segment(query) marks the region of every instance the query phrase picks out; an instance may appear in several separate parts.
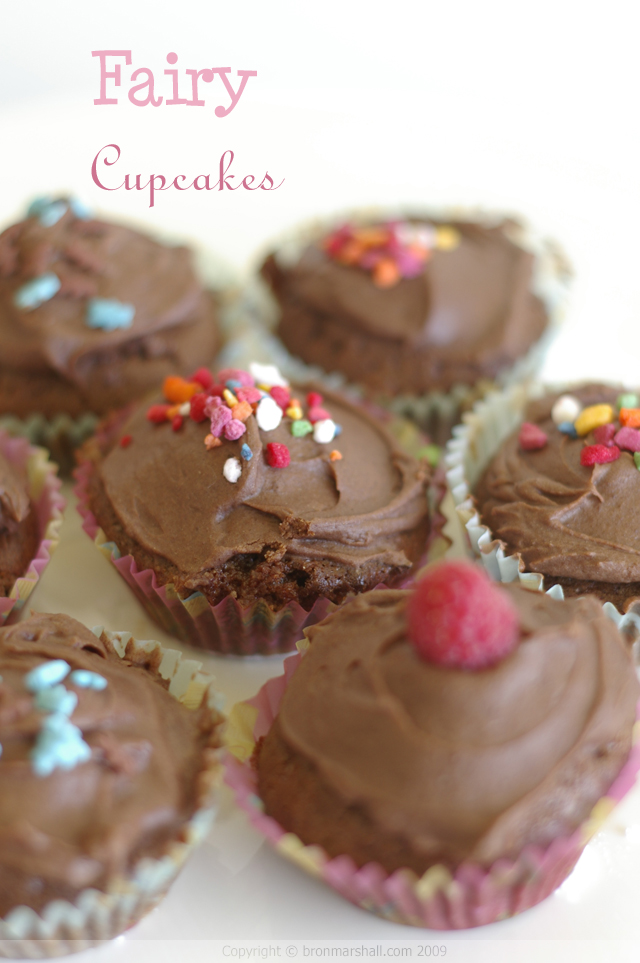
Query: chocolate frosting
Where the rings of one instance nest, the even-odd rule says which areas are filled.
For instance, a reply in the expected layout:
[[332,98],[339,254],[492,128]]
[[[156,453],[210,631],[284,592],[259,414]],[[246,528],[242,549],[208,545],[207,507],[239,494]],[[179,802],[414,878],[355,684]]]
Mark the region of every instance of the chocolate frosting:
[[[6,229],[0,236],[0,344],[2,348],[2,368],[21,375],[45,375],[53,373],[80,390],[93,410],[100,412],[123,401],[118,397],[108,404],[109,384],[95,385],[95,366],[111,359],[114,365],[135,355],[138,364],[167,356],[174,369],[182,370],[183,364],[193,365],[196,358],[210,361],[215,345],[215,314],[210,296],[204,292],[193,271],[189,249],[167,246],[126,227],[94,219],[78,219],[70,208],[54,226],[44,226],[33,216]],[[89,327],[86,321],[89,298],[113,299],[136,308],[131,326],[109,331]],[[52,271],[61,282],[60,291],[36,309],[26,310],[13,303],[16,292],[29,280]],[[201,332],[201,353],[187,360],[181,355],[192,352],[191,327],[204,323],[208,330]],[[137,391],[131,391],[129,397],[136,397],[148,389],[143,380]],[[111,381],[116,385],[118,374],[114,366]]]
[[[147,552],[170,561],[186,587],[195,588],[207,581],[208,573],[235,556],[269,553],[272,558],[285,555],[362,568],[374,561],[394,567],[409,568],[413,561],[405,554],[404,537],[425,523],[427,469],[400,451],[380,423],[342,397],[324,390],[324,406],[343,431],[331,444],[318,444],[311,435],[292,437],[291,422],[285,419],[275,431],[260,431],[254,416],[248,418],[246,435],[208,451],[203,442],[210,429],[208,421],[199,425],[187,418],[181,432],[172,432],[170,424],[154,425],[146,419],[146,409],[138,409],[121,430],[133,438],[128,448],[114,447],[97,468],[105,492],[125,533]],[[287,468],[269,468],[264,454],[267,443],[284,443],[290,451],[291,463]],[[224,464],[231,456],[241,460],[242,474],[237,484],[230,483],[223,475]],[[242,461],[241,448],[246,443],[254,454],[250,461]],[[343,459],[331,461],[330,451],[338,448]]]
[[[367,846],[383,848],[386,840],[400,838],[418,872],[434,862],[455,864],[466,858],[487,865],[500,857],[517,855],[526,844],[543,844],[576,828],[613,781],[628,755],[640,688],[629,655],[615,627],[593,597],[563,602],[513,586],[503,586],[520,614],[520,644],[506,659],[490,669],[469,671],[439,667],[422,660],[407,637],[405,608],[408,592],[387,590],[359,596],[306,633],[311,644],[284,695],[275,726],[295,763],[310,764],[320,784],[343,804],[346,819],[359,812],[368,820]],[[292,800],[291,809],[313,808],[313,800]],[[298,833],[295,824],[284,827]]]
[[28,515],[30,508],[30,503],[25,481],[18,470],[0,452],[0,532],[11,527],[12,523],[19,523]]
[[[0,780],[0,913],[3,917],[12,906],[24,904],[37,908],[54,898],[72,899],[84,887],[106,888],[114,876],[127,872],[141,856],[161,856],[167,844],[178,837],[181,827],[204,802],[205,793],[200,781],[206,754],[216,742],[215,726],[219,721],[204,704],[198,711],[188,710],[167,692],[166,685],[157,672],[159,656],[129,652],[121,660],[104,634],[100,639],[72,618],[64,615],[35,615],[23,623],[0,630]],[[48,660],[63,659],[74,669],[83,669],[103,675],[108,685],[101,691],[78,687],[67,677],[63,685],[79,696],[71,719],[93,751],[90,759],[68,770],[57,768],[45,778],[34,773],[30,755],[44,718],[24,684],[25,674]]]
[[309,353],[298,340],[292,348],[306,360],[345,371],[351,379],[392,394],[414,392],[476,380],[482,373],[491,374],[520,357],[540,336],[549,321],[542,302],[532,293],[534,256],[510,240],[505,225],[492,226],[456,221],[449,223],[460,233],[460,243],[453,251],[434,250],[419,277],[402,279],[389,288],[376,287],[370,273],[357,267],[346,267],[335,261],[316,243],[309,245],[294,264],[279,263],[277,254],[267,261],[263,270],[284,310],[280,332],[286,344],[296,335],[287,322],[287,309],[312,311],[317,329],[334,336],[333,322],[339,322],[345,339],[351,334],[379,343],[382,350],[396,352],[396,374],[387,367],[366,365],[361,352],[359,359],[346,343],[332,347],[336,357],[316,358],[319,345],[309,338]]
[[[475,497],[482,520],[495,536],[506,543],[508,551],[520,553],[528,570],[548,575],[610,583],[640,583],[640,532],[632,521],[631,508],[640,501],[640,474],[630,452],[622,451],[619,460],[586,468],[580,464],[580,454],[585,444],[595,444],[593,433],[575,440],[560,432],[551,419],[551,409],[558,395],[554,394],[531,404],[525,419],[539,425],[548,435],[548,444],[540,450],[524,451],[520,448],[517,431],[506,440],[486,470],[476,490]],[[614,404],[619,392],[603,386],[591,385],[570,392],[586,406],[601,403]]]

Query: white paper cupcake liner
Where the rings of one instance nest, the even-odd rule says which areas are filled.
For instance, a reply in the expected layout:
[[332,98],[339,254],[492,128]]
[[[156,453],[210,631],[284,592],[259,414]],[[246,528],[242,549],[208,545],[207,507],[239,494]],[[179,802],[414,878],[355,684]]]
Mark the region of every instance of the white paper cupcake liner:
[[[214,814],[214,793],[221,771],[217,750],[209,750],[206,754],[204,766],[198,777],[199,807],[181,829],[180,837],[169,844],[162,858],[142,858],[127,875],[114,878],[105,893],[91,888],[82,891],[73,903],[63,900],[51,901],[39,913],[26,906],[15,907],[0,922],[0,956],[18,958],[42,958],[66,955],[90,948],[115,937],[131,927],[158,904],[193,850],[207,836]],[[151,652],[159,648],[164,654],[158,670],[163,679],[170,680],[168,692],[188,708],[197,709],[205,692],[209,707],[219,711],[222,698],[213,687],[213,677],[200,671],[202,663],[184,657],[179,651],[165,648],[155,641],[137,641],[128,632],[108,632],[99,627],[92,630],[99,638],[104,632],[121,658],[136,651]]]
[[[554,389],[540,384],[526,385],[512,385],[502,392],[494,392],[478,403],[471,412],[464,415],[462,423],[453,429],[453,438],[448,442],[444,460],[448,487],[453,499],[457,516],[467,535],[470,552],[480,561],[490,576],[496,581],[511,582],[516,580],[529,589],[544,591],[544,574],[526,571],[522,557],[518,553],[507,555],[503,544],[481,520],[472,493],[483,472],[501,445],[524,419],[524,413],[528,402]],[[602,609],[617,625],[620,631],[633,640],[640,639],[640,604],[633,604],[626,613],[622,613],[610,602],[605,602]],[[547,594],[560,599],[565,598],[562,587],[556,584],[549,589]]]

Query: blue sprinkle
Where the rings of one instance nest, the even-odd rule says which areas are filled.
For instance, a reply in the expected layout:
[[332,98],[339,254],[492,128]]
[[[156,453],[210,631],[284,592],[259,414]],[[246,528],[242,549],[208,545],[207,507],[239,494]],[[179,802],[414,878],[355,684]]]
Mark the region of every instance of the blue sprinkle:
[[13,299],[16,306],[25,310],[29,310],[34,309],[52,298],[60,289],[61,283],[58,277],[53,273],[46,273],[27,282],[16,291]]
[[68,681],[73,684],[81,688],[89,688],[99,691],[105,689],[107,685],[107,680],[101,675],[90,670],[76,669],[71,674]]
[[241,457],[246,461],[250,461],[253,456],[253,453],[251,449],[248,444],[244,443],[241,448]]
[[46,207],[39,216],[39,220],[42,225],[46,227],[53,227],[64,215],[68,209],[68,204],[64,201],[56,201]]
[[233,391],[239,388],[243,387],[242,382],[234,379],[229,379],[231,380],[226,381],[225,385],[229,390]]
[[568,422],[563,422],[558,425],[558,429],[561,433],[565,434],[574,439],[578,438],[578,435],[573,423],[566,421]]
[[68,690],[61,683],[50,688],[44,689],[37,692],[35,699],[36,707],[41,711],[54,713],[68,717],[72,715],[78,703],[78,697],[76,693]]
[[38,217],[53,203],[53,199],[49,196],[42,196],[34,199],[30,204],[27,210],[27,217]]
[[63,716],[57,714],[44,718],[42,729],[31,752],[32,767],[36,775],[43,777],[50,775],[56,767],[65,770],[71,769],[80,763],[88,760],[91,756],[91,748],[84,740],[80,729]]
[[91,220],[93,215],[89,207],[80,200],[73,198],[68,201],[72,212],[77,219],[84,220]]
[[56,685],[66,677],[70,670],[69,664],[63,660],[52,660],[43,663],[32,670],[24,677],[24,684],[28,691],[36,693]]
[[121,328],[130,328],[135,314],[135,308],[132,304],[123,303],[115,299],[93,298],[89,300],[86,321],[87,325],[92,328],[99,328],[107,331],[111,331]]
[[338,424],[335,424],[335,426],[334,437],[335,437],[339,436],[342,432],[342,426]]

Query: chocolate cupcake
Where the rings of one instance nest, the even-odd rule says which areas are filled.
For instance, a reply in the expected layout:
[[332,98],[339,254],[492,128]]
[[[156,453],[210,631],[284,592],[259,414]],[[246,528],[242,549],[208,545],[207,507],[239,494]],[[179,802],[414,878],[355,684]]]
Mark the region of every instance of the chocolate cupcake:
[[169,402],[142,407],[105,428],[82,449],[79,494],[87,531],[100,542],[118,547],[115,562],[141,598],[156,618],[161,614],[164,627],[199,646],[233,652],[290,650],[304,624],[312,624],[349,594],[407,578],[425,553],[429,527],[427,493],[428,469],[400,450],[378,419],[337,394],[289,387],[275,369],[256,365],[251,373],[235,370],[221,372],[217,381],[200,371],[200,383],[169,379],[164,386]]
[[534,399],[519,390],[493,397],[470,417],[449,450],[449,481],[474,548],[495,576],[507,581],[519,578],[539,588],[560,590],[565,596],[595,594],[619,622],[622,612],[630,614],[624,624],[633,629],[633,613],[640,601],[640,542],[629,513],[640,492],[640,430],[640,396],[611,387],[591,384],[571,388],[569,392],[549,391]]
[[396,220],[353,220],[334,231],[320,228],[300,235],[297,244],[285,243],[267,256],[261,272],[277,302],[277,335],[294,357],[329,373],[337,372],[372,396],[413,417],[440,443],[447,439],[460,411],[502,378],[526,375],[540,359],[530,354],[548,330],[566,270],[548,248],[532,245],[528,236],[513,221],[415,215]]
[[307,632],[301,659],[294,656],[284,679],[272,680],[258,697],[233,712],[227,743],[243,765],[231,763],[226,776],[255,824],[287,855],[323,878],[355,903],[401,922],[444,929],[474,926],[515,914],[546,897],[568,875],[596,826],[590,821],[630,789],[640,761],[632,745],[639,686],[627,646],[595,598],[562,601],[515,586],[494,586],[481,570],[461,561],[431,568],[413,592],[389,590],[367,594],[353,600]]
[[10,430],[29,432],[32,441],[50,442],[58,435],[72,443],[87,429],[88,416],[102,415],[147,394],[169,372],[188,374],[200,364],[212,361],[219,343],[215,301],[195,275],[190,252],[184,247],[170,247],[132,229],[91,217],[76,201],[39,199],[31,204],[26,219],[0,233],[0,413]]
[[119,934],[156,905],[207,827],[210,818],[221,720],[208,678],[198,673],[198,664],[185,665],[177,652],[164,652],[157,643],[137,643],[126,633],[91,632],[69,616],[38,614],[16,626],[0,629],[0,841],[0,952],[10,955],[47,956],[77,951]]

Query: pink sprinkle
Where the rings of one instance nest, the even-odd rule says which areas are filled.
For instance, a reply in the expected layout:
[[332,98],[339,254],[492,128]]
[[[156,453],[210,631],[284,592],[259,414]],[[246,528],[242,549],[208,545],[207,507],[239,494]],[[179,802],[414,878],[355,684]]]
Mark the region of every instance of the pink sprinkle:
[[288,407],[291,395],[289,389],[281,386],[273,386],[270,390],[271,397],[272,397],[283,411]]
[[614,442],[621,449],[632,452],[640,452],[640,431],[630,427],[622,427],[615,435]]
[[307,405],[309,408],[320,407],[323,402],[323,397],[320,393],[316,392],[308,392],[306,399]]
[[593,432],[594,438],[596,443],[601,445],[610,446],[613,444],[614,436],[616,432],[616,426],[613,424],[604,424],[606,425],[601,425],[595,428]]
[[239,401],[245,401],[251,404],[255,404],[259,402],[262,396],[262,395],[259,389],[251,387],[244,388],[239,388],[235,393]]
[[324,420],[331,419],[331,414],[324,409],[318,406],[314,406],[309,409],[308,416],[308,420],[313,424],[316,422]]
[[222,435],[224,427],[232,420],[232,414],[230,409],[224,405],[213,410],[211,417],[211,434],[215,437],[219,437]]
[[620,449],[614,445],[610,447],[599,444],[586,446],[582,449],[580,457],[581,466],[591,466],[595,464],[603,464],[615,461],[620,457]]
[[176,415],[172,420],[172,430],[175,432],[179,431],[182,427],[184,422],[184,418],[180,415]]
[[548,440],[546,433],[537,425],[525,422],[521,426],[519,434],[519,444],[522,450],[528,451],[531,450],[538,450],[544,448]]
[[226,406],[221,397],[214,395],[207,397],[204,412],[208,417],[212,417],[215,410]]
[[209,391],[214,382],[213,374],[207,368],[199,368],[188,380],[199,383],[203,388],[205,392]]
[[231,441],[239,439],[246,431],[246,425],[236,419],[233,419],[224,426],[224,436],[226,439]]
[[255,383],[254,379],[251,374],[243,370],[239,369],[228,368],[220,371],[217,375],[218,382],[225,386],[227,381],[237,381],[244,387],[253,387]]

